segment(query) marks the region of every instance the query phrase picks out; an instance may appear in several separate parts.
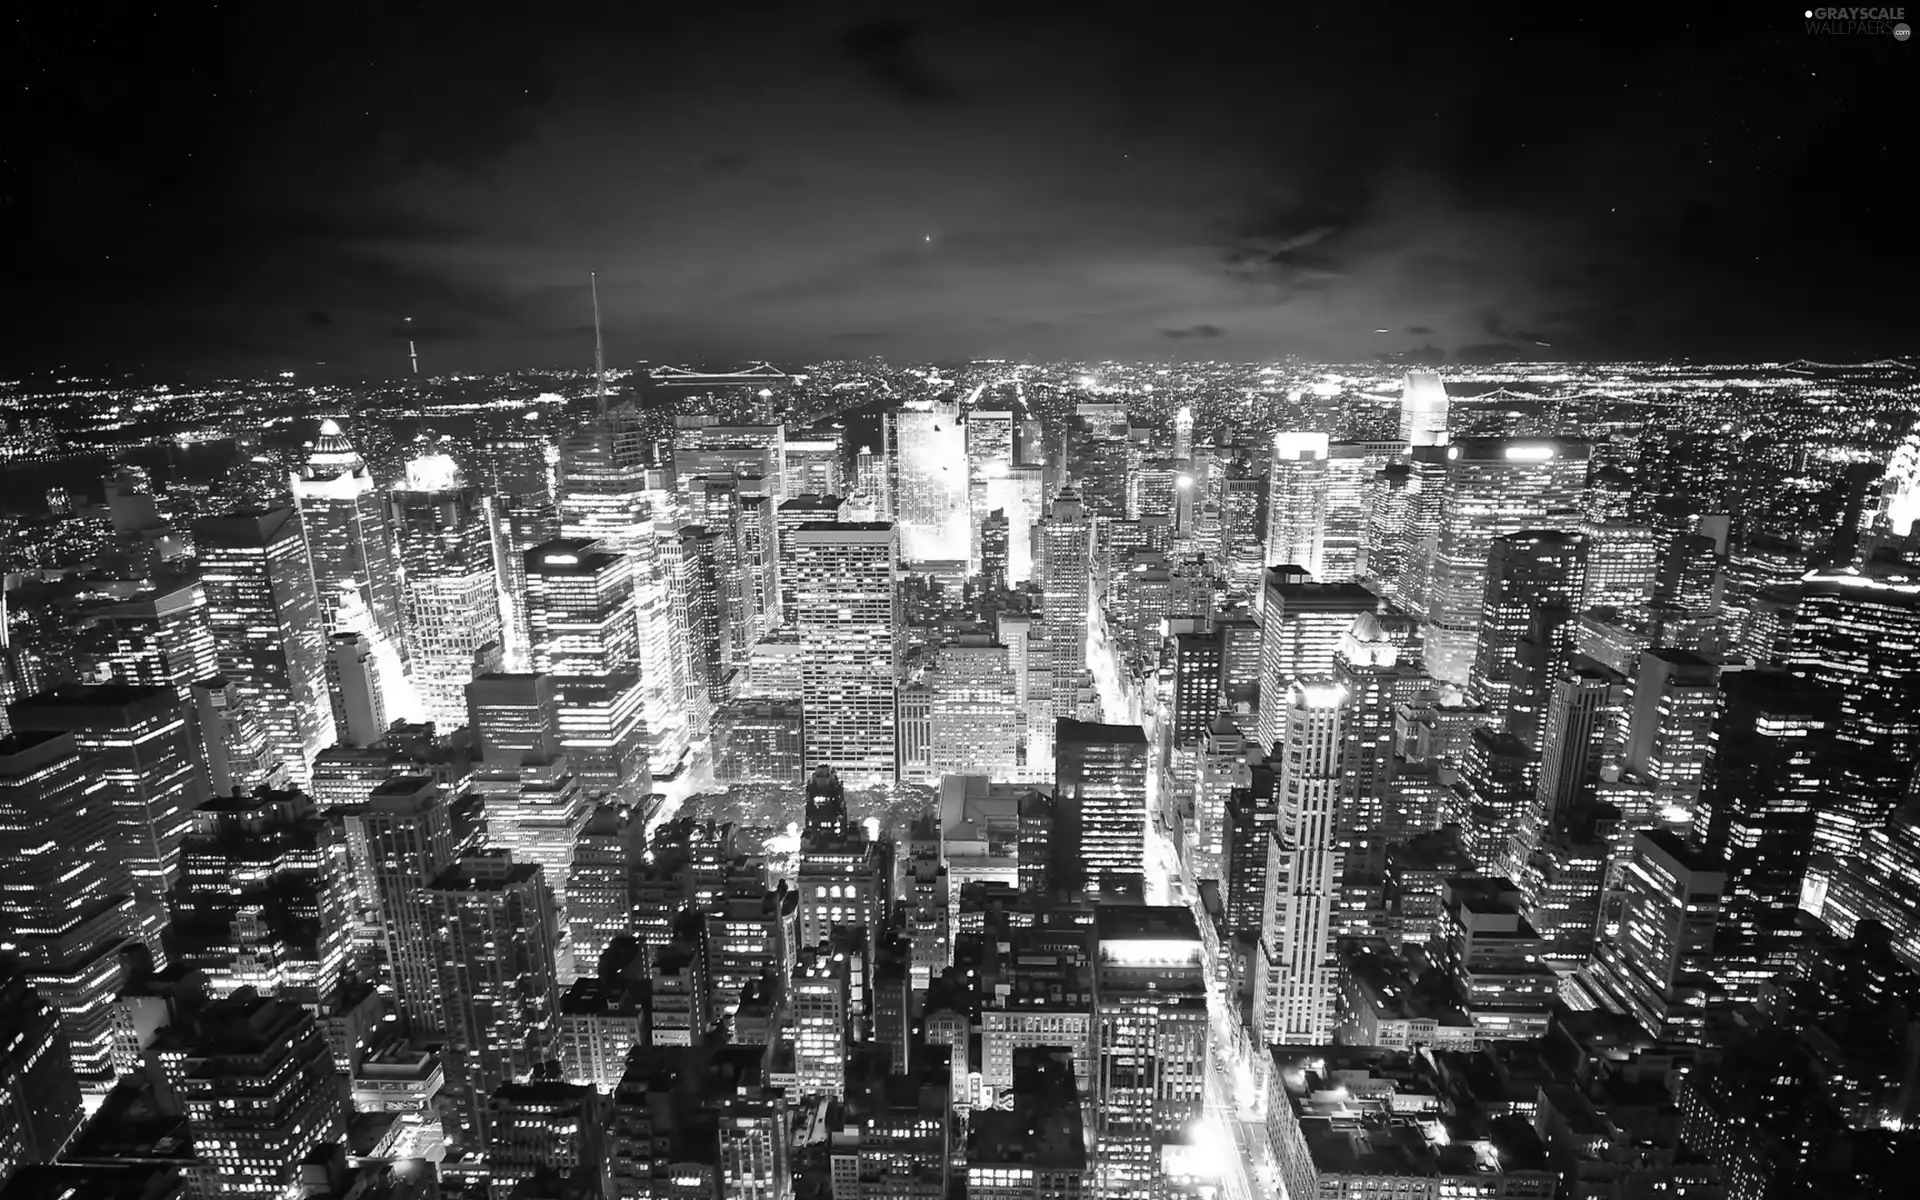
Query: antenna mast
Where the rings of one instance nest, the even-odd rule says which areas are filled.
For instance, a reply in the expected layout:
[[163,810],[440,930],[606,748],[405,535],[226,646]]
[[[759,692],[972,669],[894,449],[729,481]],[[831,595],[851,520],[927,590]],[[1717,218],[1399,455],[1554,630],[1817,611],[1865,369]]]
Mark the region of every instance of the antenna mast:
[[600,312],[597,294],[597,273],[590,271],[590,285],[593,307],[595,339],[595,369],[596,395],[599,413],[604,416],[606,411],[605,367]]

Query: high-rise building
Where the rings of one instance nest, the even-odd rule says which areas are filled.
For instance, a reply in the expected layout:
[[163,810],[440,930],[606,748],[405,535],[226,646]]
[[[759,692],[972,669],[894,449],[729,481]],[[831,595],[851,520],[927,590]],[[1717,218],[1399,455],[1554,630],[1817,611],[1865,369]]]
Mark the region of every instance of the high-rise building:
[[408,463],[405,482],[390,493],[395,535],[404,582],[403,592],[413,675],[424,715],[446,729],[458,728],[465,719],[465,686],[475,676],[499,669],[503,660],[502,623],[487,501],[478,487],[468,485],[452,460],[444,455],[425,455]]
[[1657,649],[1644,652],[1630,690],[1627,737],[1622,757],[1624,770],[1653,787],[1655,811],[1672,812],[1672,819],[1692,820],[1700,794],[1702,776],[1710,749],[1710,737],[1719,697],[1720,667],[1689,651],[1676,649]]
[[246,511],[195,521],[193,529],[221,673],[231,680],[270,732],[289,777],[301,787],[309,783],[314,757],[338,740],[325,687],[325,629],[311,562],[297,512],[284,508]]
[[793,576],[797,627],[802,640],[802,699],[809,766],[830,766],[846,777],[868,780],[893,779],[896,769],[896,691],[899,679],[902,632],[897,587],[900,553],[898,534],[891,523],[820,523],[804,524],[794,531]]
[[911,402],[884,418],[892,423],[896,509],[900,541],[899,557],[905,562],[966,562],[969,557],[967,431],[955,402],[932,400]]
[[67,686],[10,707],[11,722],[16,730],[69,732],[87,763],[89,778],[104,785],[115,826],[108,862],[109,891],[132,894],[141,924],[139,934],[160,962],[166,957],[159,938],[167,894],[179,879],[181,843],[192,823],[192,814],[209,796],[185,710],[171,687]]
[[115,1080],[112,1019],[116,994],[127,973],[121,960],[133,929],[130,898],[123,893],[127,885],[120,859],[121,847],[109,789],[93,780],[72,733],[20,731],[0,738],[0,860],[8,864],[0,876],[0,932],[12,953],[23,961],[27,982],[56,1014],[65,1035],[73,1070],[90,1091],[105,1091]]
[[1485,597],[1475,660],[1470,677],[1469,696],[1487,707],[1497,725],[1505,725],[1514,703],[1521,644],[1526,637],[1542,628],[1544,613],[1558,614],[1552,619],[1565,646],[1567,626],[1584,591],[1584,543],[1579,535],[1554,531],[1531,531],[1495,538],[1490,550]]
[[1190,909],[1118,905],[1100,907],[1096,913],[1095,1014],[1093,1104],[1096,1128],[1093,1195],[1104,1198],[1149,1197],[1158,1200],[1183,1193],[1167,1165],[1185,1150],[1203,1113],[1210,1029],[1202,942]]
[[1577,606],[1583,611],[1596,607],[1608,607],[1630,616],[1643,615],[1653,599],[1657,557],[1657,540],[1651,527],[1618,520],[1586,521],[1579,528],[1586,545],[1586,575],[1584,591]]
[[1171,739],[1174,746],[1185,749],[1197,746],[1210,730],[1222,707],[1222,638],[1218,629],[1207,633],[1195,632],[1178,633],[1174,638],[1173,678],[1174,682]]
[[182,843],[182,871],[170,898],[171,925],[179,963],[205,972],[214,994],[227,995],[247,987],[323,1014],[337,997],[350,952],[350,879],[342,874],[341,836],[303,792],[262,789],[250,795],[218,797],[193,813],[193,827]]
[[560,524],[563,537],[607,542],[607,549],[627,555],[631,562],[640,652],[641,707],[651,775],[667,777],[679,770],[690,746],[683,624],[672,619],[672,572],[663,555],[657,522],[665,497],[656,498],[648,485],[649,454],[645,415],[630,402],[603,414],[565,444],[561,456]]
[[1332,442],[1328,451],[1325,514],[1322,541],[1322,565],[1315,578],[1328,583],[1355,582],[1370,575],[1366,553],[1369,491],[1375,479],[1394,458],[1405,453],[1399,444],[1391,442]]
[[[1082,881],[1089,893],[1127,892],[1138,887],[1145,870],[1147,805],[1146,779],[1150,751],[1144,731],[1138,725],[1106,725],[1059,719],[1055,731],[1055,789],[1057,800],[1056,844],[1084,876]],[[1070,881],[1056,878],[1056,886]]]
[[287,774],[267,728],[238,687],[224,676],[214,675],[197,681],[191,690],[194,712],[199,731],[196,749],[203,752],[210,793],[215,797],[250,792],[258,786],[285,786]]
[[1078,692],[1080,679],[1087,669],[1086,648],[1092,566],[1090,528],[1080,494],[1070,487],[1062,490],[1050,507],[1047,516],[1035,526],[1036,566],[1042,589],[1041,611],[1046,623],[1052,654],[1054,715],[1064,718],[1078,718]]
[[1549,831],[1562,828],[1568,815],[1592,803],[1610,741],[1616,740],[1629,694],[1626,680],[1616,672],[1581,656],[1556,681],[1549,702],[1533,804],[1517,831],[1517,844],[1509,851],[1508,872],[1517,873]]
[[1329,479],[1329,439],[1325,433],[1281,432],[1274,436],[1267,510],[1265,565],[1269,567],[1293,566],[1315,579],[1322,578]]
[[1442,445],[1448,442],[1449,397],[1438,373],[1417,371],[1408,373],[1403,381],[1400,411],[1399,441],[1410,446]]
[[1466,684],[1482,619],[1490,552],[1495,538],[1529,530],[1576,529],[1579,523],[1589,448],[1584,441],[1476,438],[1455,441],[1441,450],[1417,451],[1413,465],[1424,480],[1440,484],[1430,532],[1417,528],[1422,522],[1408,521],[1416,546],[1407,599],[1424,617],[1423,642],[1426,665],[1438,679]]
[[1256,1023],[1266,1044],[1321,1045],[1331,1040],[1338,989],[1338,962],[1334,955],[1332,921],[1342,869],[1337,820],[1344,711],[1349,698],[1345,688],[1329,680],[1313,679],[1288,684],[1274,753],[1280,763],[1275,788],[1277,818],[1270,837],[1259,954],[1261,967],[1255,993]]
[[935,774],[983,774],[997,780],[1013,779],[1018,755],[1020,713],[1008,649],[985,634],[961,634],[953,643],[939,648],[937,666],[928,677],[933,689],[930,717],[930,765]]
[[1836,694],[1785,673],[1739,672],[1728,676],[1712,730],[1712,748],[1706,767],[1698,811],[1691,829],[1692,841],[1726,865],[1725,902],[1716,954],[1725,977],[1737,975],[1762,978],[1787,967],[1800,937],[1794,918],[1804,885],[1825,785],[1837,764],[1831,759],[1840,701]]
[[333,634],[329,640],[326,667],[329,697],[339,742],[347,745],[368,746],[384,737],[389,723],[384,690],[381,685],[381,668],[371,636],[363,632],[350,631]]
[[1379,598],[1358,584],[1317,584],[1286,568],[1276,567],[1267,570],[1261,619],[1258,741],[1269,748],[1281,737],[1282,715],[1291,684],[1302,679],[1324,677],[1331,671],[1335,652],[1357,616],[1379,611]]
[[844,1098],[847,1056],[852,1042],[850,1027],[854,1012],[850,997],[849,979],[851,967],[845,954],[825,944],[801,948],[798,954],[791,985],[794,1027],[794,1065],[797,1089],[801,1096]]
[[1720,992],[1711,970],[1711,957],[1727,877],[1717,860],[1688,848],[1666,831],[1637,832],[1624,878],[1624,904],[1617,934],[1602,936],[1587,976],[1610,1006],[1633,1017],[1651,1036],[1668,1041],[1698,1044],[1704,1029],[1707,1003]]
[[1920,659],[1911,648],[1920,644],[1920,572],[1896,563],[1872,561],[1857,567],[1815,572],[1807,577],[1794,623],[1787,663],[1792,672],[1840,694],[1842,719],[1835,733],[1835,766],[1815,829],[1816,849],[1822,857],[1838,863],[1859,852],[1867,832],[1886,819],[1906,794],[1913,774],[1913,758],[1920,741],[1920,707],[1913,699],[1920,682]]
[[140,686],[163,685],[173,687],[184,701],[192,684],[217,672],[218,664],[205,590],[197,581],[158,587],[134,597],[85,607],[76,618],[76,648],[83,679]]
[[423,1037],[439,1035],[446,1027],[433,925],[439,916],[424,890],[455,862],[455,845],[450,813],[437,786],[430,777],[399,775],[374,787],[364,803],[343,813],[359,894],[377,918],[382,933],[399,1017],[408,1033]]
[[365,463],[335,420],[323,420],[311,455],[289,480],[310,557],[322,616],[330,633],[359,626],[341,623],[343,614],[358,614],[370,620],[371,629],[396,648],[404,645],[402,598],[384,500]]
[[529,550],[525,558],[526,598],[530,634],[529,655],[533,671],[565,676],[590,676],[637,669],[638,641],[630,561],[623,555],[599,549],[596,544],[577,538],[551,540]]
[[82,1123],[82,1097],[67,1043],[54,1013],[31,988],[28,971],[17,959],[0,954],[0,1188],[22,1166],[52,1162]]
[[489,1137],[487,1099],[502,1084],[526,1079],[547,1059],[554,1042],[558,995],[554,963],[558,924],[552,897],[538,865],[515,863],[509,851],[464,856],[422,889],[432,959],[436,968],[447,1042],[444,1058],[449,1142],[462,1149],[483,1147]]

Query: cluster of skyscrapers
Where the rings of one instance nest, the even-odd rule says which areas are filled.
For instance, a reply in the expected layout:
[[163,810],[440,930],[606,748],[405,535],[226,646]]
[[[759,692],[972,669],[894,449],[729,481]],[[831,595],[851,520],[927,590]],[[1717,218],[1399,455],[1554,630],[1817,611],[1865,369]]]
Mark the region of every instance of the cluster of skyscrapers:
[[1779,537],[1673,468],[1677,442],[1655,427],[1576,437],[1466,425],[1437,374],[1404,379],[1397,432],[1138,423],[1123,399],[1086,388],[1067,411],[1030,409],[1017,383],[904,400],[878,416],[876,446],[778,419],[775,372],[659,375],[678,401],[599,403],[559,437],[430,444],[372,465],[330,418],[270,502],[169,521],[141,472],[117,470],[97,511],[124,554],[20,582],[45,608],[0,648],[0,1175],[6,1200],[482,1194],[502,1200],[839,1197],[1686,1197],[1868,1196],[1912,1157],[1920,1078],[1920,568],[1901,453],[1838,525]]

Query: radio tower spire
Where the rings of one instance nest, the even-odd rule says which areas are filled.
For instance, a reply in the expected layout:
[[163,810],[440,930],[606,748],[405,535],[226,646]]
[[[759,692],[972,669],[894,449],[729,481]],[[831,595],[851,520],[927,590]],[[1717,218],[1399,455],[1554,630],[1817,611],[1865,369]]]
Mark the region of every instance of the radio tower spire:
[[600,311],[597,294],[597,272],[590,272],[590,286],[592,297],[595,337],[595,371],[596,395],[599,414],[606,415],[606,399],[604,353],[601,325]]

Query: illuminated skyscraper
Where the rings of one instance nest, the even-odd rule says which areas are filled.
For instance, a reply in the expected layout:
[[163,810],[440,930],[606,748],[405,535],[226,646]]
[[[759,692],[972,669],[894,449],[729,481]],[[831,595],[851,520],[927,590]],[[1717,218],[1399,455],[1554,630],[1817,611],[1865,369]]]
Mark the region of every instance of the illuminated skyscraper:
[[[1468,693],[1475,702],[1486,705],[1497,725],[1504,725],[1514,704],[1521,642],[1530,635],[1557,639],[1563,648],[1568,639],[1568,625],[1584,592],[1584,543],[1580,535],[1551,531],[1531,531],[1495,538],[1490,549],[1485,599]],[[1525,701],[1539,707],[1546,697],[1525,697]]]
[[448,1038],[444,1056],[447,1135],[454,1148],[478,1150],[488,1140],[488,1098],[501,1084],[528,1079],[554,1050],[558,997],[554,962],[558,923],[552,897],[538,865],[515,863],[509,852],[495,851],[463,857],[421,890]]
[[503,651],[499,595],[486,502],[478,488],[467,485],[453,461],[443,455],[427,455],[408,463],[405,483],[391,492],[395,534],[405,581],[404,592],[413,675],[424,714],[446,731],[460,727],[465,717],[465,685],[476,676],[500,668]]
[[114,1082],[113,1021],[115,998],[128,973],[121,959],[133,929],[132,902],[126,890],[110,790],[91,779],[72,733],[16,732],[0,739],[0,862],[0,935],[25,965],[29,982],[57,1015],[66,1037],[75,1073],[91,1091],[104,1092]]
[[669,777],[682,766],[690,741],[686,707],[687,683],[683,627],[671,618],[671,573],[660,550],[655,498],[648,488],[648,448],[643,414],[629,402],[609,411],[566,442],[561,458],[560,522],[563,537],[608,542],[607,549],[625,554],[631,561],[640,652],[641,703],[651,774]]
[[936,774],[981,774],[1000,781],[1012,780],[1016,764],[1020,715],[1008,649],[987,635],[963,634],[954,642],[939,649],[937,667],[930,676],[933,692],[930,720],[931,767]]
[[1358,581],[1363,575],[1371,483],[1402,450],[1396,442],[1336,442],[1329,444],[1326,470],[1325,511],[1321,541],[1321,566],[1315,578],[1330,583]]
[[291,474],[290,484],[309,552],[322,615],[329,632],[357,626],[343,626],[339,618],[344,610],[371,618],[371,627],[395,647],[403,646],[402,599],[383,499],[367,467],[335,420],[323,420],[314,449],[301,469]]
[[530,637],[529,648],[532,671],[565,676],[595,676],[638,668],[638,639],[630,562],[624,555],[608,552],[579,538],[553,540],[528,551],[525,561]]
[[423,890],[454,862],[455,848],[449,812],[433,779],[425,776],[395,776],[375,786],[364,803],[344,812],[344,822],[360,895],[372,909],[384,938],[398,1016],[408,1034],[430,1038],[443,1032],[446,1026],[432,926],[437,917]]
[[195,1033],[187,1044],[160,1056],[169,1082],[185,1109],[188,1127],[209,1181],[204,1193],[212,1200],[278,1200],[286,1195],[290,1171],[316,1149],[346,1140],[346,1109],[327,1039],[312,1015],[298,1006],[243,990],[201,1011]]
[[1586,577],[1585,588],[1578,607],[1583,611],[1598,606],[1610,607],[1630,616],[1641,616],[1652,601],[1657,562],[1657,546],[1654,531],[1649,527],[1621,521],[1588,521],[1579,527],[1586,543]]
[[1358,584],[1320,584],[1309,581],[1299,572],[1276,566],[1267,571],[1261,616],[1258,742],[1265,748],[1278,742],[1284,727],[1282,716],[1292,682],[1328,675],[1336,651],[1358,615],[1377,612],[1381,604],[1375,595]]
[[1322,576],[1329,479],[1329,438],[1324,432],[1277,432],[1273,443],[1267,513],[1265,563],[1269,567],[1296,566],[1317,580]]
[[1281,712],[1281,735],[1275,747],[1279,768],[1274,791],[1278,814],[1270,839],[1255,998],[1255,1021],[1266,1044],[1321,1045],[1331,1040],[1338,986],[1338,962],[1333,952],[1332,920],[1343,865],[1337,832],[1344,711],[1349,698],[1344,687],[1325,678],[1290,683]]
[[336,999],[350,949],[350,880],[341,873],[340,835],[303,792],[262,789],[254,794],[213,799],[195,812],[193,826],[183,842],[181,879],[169,899],[172,930],[181,964],[204,971],[216,996],[250,987],[322,1015]]
[[1635,1018],[1651,1036],[1668,1041],[1699,1044],[1704,1031],[1706,1007],[1721,991],[1712,974],[1711,955],[1727,877],[1717,860],[1688,848],[1664,831],[1636,833],[1624,883],[1624,906],[1618,934],[1603,936],[1586,975],[1611,1005]]
[[1489,557],[1494,538],[1532,530],[1575,529],[1579,522],[1589,446],[1584,442],[1474,438],[1448,444],[1437,464],[1416,451],[1414,464],[1424,490],[1442,463],[1443,490],[1429,535],[1408,524],[1416,539],[1409,600],[1426,619],[1422,632],[1426,664],[1436,677],[1456,684],[1467,684],[1483,613]]
[[230,679],[268,730],[291,780],[302,787],[309,783],[313,758],[338,740],[325,687],[325,630],[307,546],[294,508],[245,511],[198,521],[193,526],[221,674]]
[[1713,744],[1691,840],[1727,866],[1725,905],[1716,952],[1724,978],[1744,976],[1747,986],[1736,991],[1749,996],[1756,983],[1790,967],[1793,951],[1800,939],[1795,920],[1813,844],[1822,791],[1835,765],[1831,758],[1839,696],[1785,673],[1736,672],[1728,676],[1712,730]]
[[1445,445],[1449,440],[1448,420],[1449,412],[1449,398],[1441,378],[1435,372],[1408,372],[1403,381],[1400,414],[1400,442],[1412,446]]
[[204,588],[196,582],[162,587],[128,599],[84,608],[76,620],[76,638],[83,676],[91,681],[120,683],[137,686],[162,685],[173,687],[183,700],[189,698],[190,685],[217,672],[218,663]]
[[900,559],[907,562],[965,562],[969,559],[968,490],[968,460],[965,429],[956,403],[934,400],[912,402],[883,418],[894,423],[896,517],[900,532]]
[[846,777],[871,780],[893,779],[896,768],[895,695],[899,680],[902,631],[898,597],[899,543],[895,527],[888,523],[819,523],[802,524],[794,533],[793,575],[796,623],[803,644],[801,678],[808,765],[832,767]]
[[260,785],[286,786],[287,774],[266,728],[238,688],[223,676],[215,675],[197,682],[192,689],[193,709],[199,733],[196,748],[203,752],[210,793],[216,797],[249,792]]
[[1087,667],[1086,651],[1091,585],[1091,530],[1078,492],[1068,486],[1055,499],[1045,519],[1035,526],[1042,599],[1041,607],[1052,652],[1053,710],[1057,717],[1078,718],[1078,687]]
[[850,1025],[853,1015],[849,994],[850,965],[845,954],[823,944],[800,949],[791,985],[795,1032],[793,1057],[797,1088],[801,1096],[842,1098],[845,1093],[846,1064],[852,1040]]
[[1875,561],[1856,567],[1815,572],[1807,577],[1793,628],[1787,664],[1792,672],[1840,694],[1841,718],[1835,733],[1835,767],[1815,830],[1816,851],[1837,861],[1857,853],[1867,831],[1885,820],[1906,794],[1913,774],[1913,757],[1920,740],[1920,704],[1915,703],[1920,668],[1920,572],[1894,563]]
[[0,956],[0,1097],[6,1097],[6,1109],[0,1117],[0,1181],[8,1180],[22,1166],[52,1162],[82,1123],[82,1099],[66,1039],[52,1010],[31,988],[27,970],[12,956]]
[[1055,788],[1057,799],[1056,834],[1065,850],[1064,859],[1084,872],[1084,886],[1089,893],[1126,892],[1139,886],[1145,869],[1147,804],[1146,779],[1150,754],[1144,732],[1138,725],[1108,725],[1058,719],[1055,734]]
[[186,708],[170,687],[67,686],[11,706],[11,720],[16,731],[66,731],[87,760],[90,780],[103,785],[114,820],[114,837],[107,861],[109,891],[133,894],[141,923],[138,933],[160,963],[167,958],[159,938],[167,894],[179,879],[181,843],[191,825],[193,812],[209,798]]
[[380,659],[370,636],[365,632],[351,631],[333,634],[329,640],[326,667],[329,697],[340,745],[368,746],[382,739],[390,725]]
[[1686,650],[1662,649],[1644,652],[1629,692],[1628,732],[1623,755],[1624,770],[1653,787],[1656,812],[1671,812],[1672,819],[1691,820],[1694,814],[1711,745],[1711,733],[1719,698],[1720,667]]
[[1203,948],[1192,912],[1182,907],[1102,906],[1096,912],[1095,1017],[1092,1105],[1096,1126],[1093,1179],[1087,1195],[1105,1200],[1140,1197],[1154,1200],[1184,1194],[1170,1167],[1190,1151],[1194,1127],[1203,1119],[1210,1033]]

